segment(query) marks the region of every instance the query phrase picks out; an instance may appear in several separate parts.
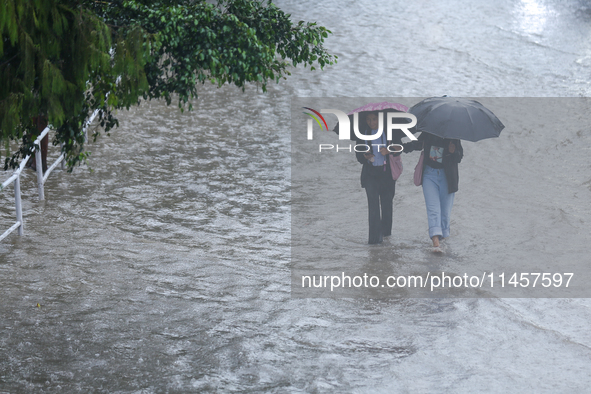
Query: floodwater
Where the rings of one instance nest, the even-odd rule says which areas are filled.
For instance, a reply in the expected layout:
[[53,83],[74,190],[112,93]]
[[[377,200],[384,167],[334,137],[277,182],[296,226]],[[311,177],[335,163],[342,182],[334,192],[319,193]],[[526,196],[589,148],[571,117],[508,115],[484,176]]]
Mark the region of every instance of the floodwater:
[[[0,244],[0,392],[110,392],[132,393],[231,392],[542,392],[587,391],[591,381],[591,301],[586,298],[413,298],[391,299],[351,298],[291,298],[291,101],[293,97],[421,97],[441,95],[480,97],[575,97],[591,95],[591,4],[581,0],[553,1],[382,1],[330,2],[277,2],[296,20],[316,21],[334,31],[325,46],[340,58],[338,64],[322,72],[299,70],[264,94],[254,85],[246,89],[203,87],[191,113],[153,101],[120,113],[120,128],[90,145],[92,172],[78,167],[71,175],[57,170],[46,183],[46,202],[37,201],[34,174],[27,171],[23,183],[25,237],[12,234]],[[590,139],[588,130],[536,133],[536,129],[518,129],[507,124],[499,140],[467,145],[460,171],[462,178],[452,217],[451,253],[443,258],[466,264],[493,261],[566,256],[564,265],[583,263],[591,218],[591,173],[588,162]],[[411,155],[397,189],[395,212],[406,216],[389,242],[379,247],[356,245],[355,253],[421,260],[429,252],[420,190],[410,181]],[[10,188],[1,199],[2,229],[9,227],[14,216]],[[346,188],[365,206],[364,194],[357,183],[359,167],[351,167],[354,189]],[[506,182],[517,169],[530,166],[515,183]],[[547,166],[541,158],[547,157],[564,167]],[[518,204],[507,196],[522,197]]]

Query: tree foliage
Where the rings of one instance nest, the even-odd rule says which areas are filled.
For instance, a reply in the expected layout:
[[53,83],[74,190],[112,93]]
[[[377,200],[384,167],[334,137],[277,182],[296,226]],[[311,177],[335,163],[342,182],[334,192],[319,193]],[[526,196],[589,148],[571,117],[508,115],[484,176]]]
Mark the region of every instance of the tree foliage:
[[81,127],[95,109],[100,111],[101,124],[107,132],[118,124],[113,111],[137,104],[140,99],[164,98],[169,105],[174,94],[178,96],[178,106],[184,109],[189,100],[198,96],[198,84],[210,81],[220,86],[228,82],[243,89],[250,82],[259,83],[264,91],[269,81],[277,81],[290,75],[289,67],[301,65],[314,69],[315,63],[322,67],[337,60],[321,46],[330,31],[313,23],[291,21],[290,17],[270,2],[251,0],[230,0],[212,4],[205,1],[177,0],[150,1],[38,0],[0,0],[0,138],[19,140],[20,150],[5,161],[5,168],[18,166],[18,160],[28,154],[38,133],[32,120],[38,115],[46,116],[50,124],[57,130],[54,144],[64,143],[69,167],[87,158]]

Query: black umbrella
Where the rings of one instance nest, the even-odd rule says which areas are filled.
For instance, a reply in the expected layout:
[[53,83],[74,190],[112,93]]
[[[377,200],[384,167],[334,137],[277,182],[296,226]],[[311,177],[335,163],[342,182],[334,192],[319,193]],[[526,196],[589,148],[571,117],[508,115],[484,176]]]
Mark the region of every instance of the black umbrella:
[[443,138],[467,140],[473,142],[484,139],[498,137],[501,131],[505,127],[502,123],[492,112],[477,101],[462,98],[444,97],[435,97],[426,99],[411,107],[408,112],[414,114],[417,119],[416,131],[423,131]]

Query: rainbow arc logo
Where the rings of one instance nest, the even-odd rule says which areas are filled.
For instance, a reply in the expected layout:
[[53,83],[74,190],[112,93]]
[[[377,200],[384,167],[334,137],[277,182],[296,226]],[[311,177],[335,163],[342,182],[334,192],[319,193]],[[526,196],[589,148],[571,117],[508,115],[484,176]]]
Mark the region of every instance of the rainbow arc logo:
[[[321,114],[321,113],[311,108],[307,107],[301,107],[303,108],[313,112],[315,114],[321,119],[325,126],[327,131],[328,131],[328,127],[326,122],[324,118]],[[321,129],[322,131],[323,129],[322,124],[321,124],[319,119],[315,116],[312,114],[306,112],[302,112],[305,114],[311,117],[317,122]]]

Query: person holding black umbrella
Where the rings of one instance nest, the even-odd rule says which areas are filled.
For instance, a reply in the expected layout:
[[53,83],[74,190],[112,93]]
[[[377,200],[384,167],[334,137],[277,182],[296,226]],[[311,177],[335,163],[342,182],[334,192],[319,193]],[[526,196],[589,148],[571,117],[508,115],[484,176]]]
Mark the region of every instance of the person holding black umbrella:
[[417,140],[403,145],[406,153],[422,149],[421,158],[415,170],[415,182],[417,186],[422,185],[426,205],[429,228],[429,236],[433,242],[434,252],[442,253],[440,241],[450,235],[450,216],[455,194],[458,190],[459,178],[458,165],[463,157],[463,149],[459,140],[466,140],[474,142],[488,138],[497,138],[505,126],[491,111],[475,100],[443,96],[426,99],[411,107],[408,112],[416,116],[417,120],[416,129],[422,133]]
[[423,190],[427,212],[429,231],[429,236],[433,242],[434,252],[442,252],[440,241],[450,236],[450,217],[455,195],[458,190],[459,178],[458,165],[463,157],[463,149],[459,139],[447,139],[423,132],[417,140],[403,145],[406,153],[416,150],[422,150],[422,158],[416,171],[420,171]]

